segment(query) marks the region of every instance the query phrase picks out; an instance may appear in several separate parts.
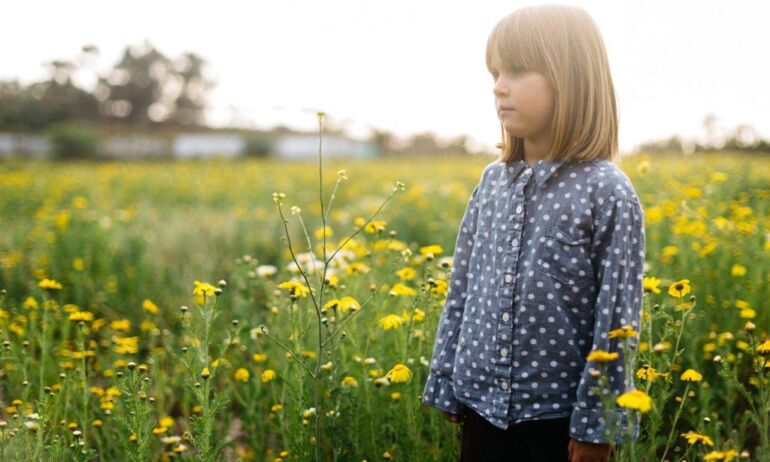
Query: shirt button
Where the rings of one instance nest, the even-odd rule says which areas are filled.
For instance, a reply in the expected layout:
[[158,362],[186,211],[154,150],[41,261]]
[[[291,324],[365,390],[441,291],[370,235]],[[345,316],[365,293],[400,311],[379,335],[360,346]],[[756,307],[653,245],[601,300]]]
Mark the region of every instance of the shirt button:
[[509,274],[505,276],[505,282],[511,282],[512,278],[513,277]]
[[518,239],[514,238],[513,240],[512,238],[512,246],[517,246],[518,244]]
[[508,382],[506,380],[502,380],[501,382],[501,386],[503,389],[507,389],[508,387]]
[[521,213],[522,209],[522,207],[520,204],[518,207],[517,205],[516,211],[517,213]]
[[509,318],[509,314],[506,312],[507,313],[503,313],[502,317],[505,322],[507,322]]
[[502,351],[500,352],[502,357],[508,356],[507,355],[507,349],[504,348],[500,350]]

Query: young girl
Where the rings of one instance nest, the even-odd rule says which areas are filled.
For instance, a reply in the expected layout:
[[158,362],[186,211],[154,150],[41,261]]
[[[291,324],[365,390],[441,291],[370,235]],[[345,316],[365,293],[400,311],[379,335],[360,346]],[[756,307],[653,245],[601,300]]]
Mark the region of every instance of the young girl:
[[[643,212],[633,186],[618,166],[617,117],[614,89],[603,41],[594,22],[584,10],[572,6],[546,5],[519,9],[500,21],[490,35],[487,47],[487,65],[494,82],[493,91],[502,129],[501,157],[487,165],[471,195],[458,232],[446,303],[439,321],[429,375],[422,398],[424,403],[442,410],[450,422],[462,422],[462,461],[607,461],[613,444],[622,444],[624,433],[636,441],[639,427],[624,408],[605,409],[600,396],[592,390],[603,375],[609,388],[618,395],[635,389],[618,334],[639,330],[643,284],[644,243]],[[586,357],[594,350],[619,353],[617,359],[602,365]],[[613,422],[620,427],[612,439],[607,431]],[[627,341],[635,348],[638,339],[632,335]]]

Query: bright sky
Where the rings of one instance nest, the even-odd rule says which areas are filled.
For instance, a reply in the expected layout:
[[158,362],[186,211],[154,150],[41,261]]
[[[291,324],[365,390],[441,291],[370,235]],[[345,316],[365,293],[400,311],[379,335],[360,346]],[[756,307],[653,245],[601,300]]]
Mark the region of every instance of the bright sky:
[[[212,92],[209,120],[213,125],[241,124],[264,128],[280,123],[304,130],[316,127],[315,111],[325,110],[328,122],[345,126],[353,136],[365,137],[370,126],[391,130],[400,136],[429,130],[443,137],[468,134],[482,146],[490,147],[499,141],[499,124],[494,108],[492,81],[485,67],[485,40],[498,19],[522,5],[546,3],[537,1],[359,0],[270,0],[208,3],[172,0],[135,0],[117,9],[97,0],[28,1],[7,3],[0,33],[0,79],[18,78],[25,83],[47,77],[43,63],[54,59],[75,59],[84,44],[95,44],[102,52],[95,69],[107,69],[117,61],[124,47],[148,40],[170,58],[191,50],[206,59],[218,87]],[[621,151],[627,152],[640,142],[677,133],[696,137],[707,113],[717,114],[718,124],[728,130],[743,122],[753,125],[764,138],[770,137],[770,59],[769,3],[756,1],[560,1],[584,7],[596,21],[604,38],[619,101]]]

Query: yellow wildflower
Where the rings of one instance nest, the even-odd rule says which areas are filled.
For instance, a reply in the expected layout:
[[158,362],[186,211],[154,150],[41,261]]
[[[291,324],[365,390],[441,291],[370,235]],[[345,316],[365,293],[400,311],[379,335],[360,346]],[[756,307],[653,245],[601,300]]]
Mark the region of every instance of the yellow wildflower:
[[238,368],[240,369],[237,369],[234,375],[235,380],[243,383],[248,382],[250,375],[249,371],[247,369],[243,368]]
[[768,339],[761,344],[756,347],[756,352],[761,355],[765,355],[770,354],[770,339]]
[[386,375],[390,380],[390,381],[395,383],[404,382],[408,381],[411,378],[412,374],[411,370],[406,366],[398,362]]
[[142,304],[142,309],[146,311],[151,314],[158,314],[160,311],[159,307],[149,299],[145,299]]
[[702,379],[702,375],[693,369],[688,369],[680,376],[681,380],[686,381],[701,381]]
[[216,288],[212,285],[208,283],[195,280],[194,283],[196,287],[193,289],[194,301],[199,304],[204,304],[207,298],[214,296]]
[[691,291],[691,287],[690,287],[688,279],[683,279],[674,283],[669,287],[668,294],[673,297],[683,297]]
[[649,277],[645,276],[643,279],[643,287],[645,292],[651,292],[657,294],[661,292],[659,285],[661,281],[660,279],[653,277]]
[[80,311],[72,313],[69,317],[69,320],[76,321],[81,321],[88,322],[93,321],[94,318],[93,313],[85,311]]
[[304,284],[300,282],[292,281],[286,281],[278,285],[278,288],[287,289],[291,298],[295,299],[299,297],[307,297],[309,291],[308,287]]
[[590,352],[586,359],[588,361],[593,361],[601,363],[605,363],[613,361],[619,357],[619,352],[609,352],[602,350],[595,350]]
[[394,284],[389,293],[389,295],[393,296],[410,295],[415,295],[417,291],[400,283]]
[[709,436],[697,433],[692,431],[689,431],[686,433],[679,434],[687,440],[690,445],[700,442],[706,445],[713,446],[713,441]]
[[620,328],[609,331],[609,338],[627,338],[634,337],[638,334],[631,325],[625,325]]
[[393,330],[398,329],[403,321],[403,317],[393,314],[389,314],[379,320],[378,324],[382,329],[387,330]]
[[652,403],[651,397],[641,390],[636,390],[627,392],[619,396],[616,401],[618,405],[625,408],[636,409],[643,413],[647,412],[651,409]]
[[63,288],[62,284],[57,281],[52,279],[45,278],[38,283],[39,287],[46,290],[59,290]]
[[264,371],[261,374],[261,381],[264,383],[270,382],[270,381],[274,380],[277,376],[276,372],[273,370],[269,369]]

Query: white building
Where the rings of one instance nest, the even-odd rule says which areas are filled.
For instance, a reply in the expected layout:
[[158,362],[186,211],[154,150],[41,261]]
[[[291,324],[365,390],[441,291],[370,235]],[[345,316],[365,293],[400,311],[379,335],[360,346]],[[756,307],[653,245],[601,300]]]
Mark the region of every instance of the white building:
[[174,157],[181,158],[208,157],[214,156],[235,157],[241,155],[246,145],[246,140],[242,135],[225,133],[184,133],[176,136],[173,141],[172,150]]
[[[273,148],[273,154],[277,157],[283,159],[300,160],[304,159],[311,160],[318,158],[319,144],[319,138],[317,134],[287,134],[279,137],[275,142]],[[378,153],[377,147],[374,143],[355,140],[336,135],[323,135],[322,139],[321,150],[323,158],[366,158],[375,157]]]

